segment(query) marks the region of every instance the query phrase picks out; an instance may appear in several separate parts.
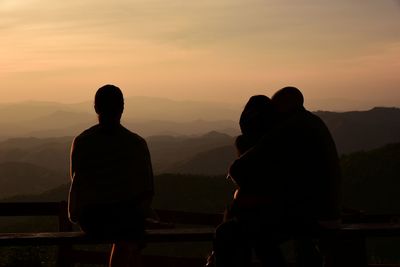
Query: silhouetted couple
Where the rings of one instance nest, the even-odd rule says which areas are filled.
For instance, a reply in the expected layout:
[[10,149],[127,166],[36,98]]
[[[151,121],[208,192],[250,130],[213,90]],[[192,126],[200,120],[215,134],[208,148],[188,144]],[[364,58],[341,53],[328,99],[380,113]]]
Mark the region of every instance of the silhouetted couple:
[[303,108],[303,94],[295,87],[285,87],[274,94],[272,99],[261,95],[251,97],[244,109],[240,118],[240,127],[243,134],[235,140],[239,158],[229,167],[229,176],[236,184],[238,188],[231,206],[226,212],[225,221],[217,228],[214,247],[215,255],[215,263],[217,267],[229,267],[233,266],[244,267],[251,265],[252,255],[255,254],[264,266],[279,267],[287,265],[278,245],[296,236],[298,247],[297,265],[306,267],[322,266],[321,258],[312,241],[321,228],[327,225],[338,225],[340,214],[339,198],[340,172],[338,156],[334,142],[327,128],[320,118]]

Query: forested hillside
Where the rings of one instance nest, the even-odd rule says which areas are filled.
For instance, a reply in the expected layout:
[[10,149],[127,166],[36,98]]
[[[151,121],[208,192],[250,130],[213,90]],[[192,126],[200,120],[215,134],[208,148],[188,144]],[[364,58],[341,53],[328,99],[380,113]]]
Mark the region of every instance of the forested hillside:
[[344,156],[341,159],[343,175],[343,194],[344,204],[349,207],[365,210],[369,213],[400,213],[400,143],[388,145],[378,149],[364,152],[359,152]]
[[[400,143],[393,144],[377,149],[365,152],[358,152],[341,157],[341,162],[343,174],[343,206],[363,210],[368,213],[400,213]],[[164,174],[155,177],[156,189],[154,204],[155,208],[186,210],[193,210],[207,212],[221,211],[232,196],[233,184],[223,176],[208,176],[192,175]],[[19,196],[7,200],[15,201],[57,201],[66,199],[69,185],[65,184],[41,194],[26,196]]]

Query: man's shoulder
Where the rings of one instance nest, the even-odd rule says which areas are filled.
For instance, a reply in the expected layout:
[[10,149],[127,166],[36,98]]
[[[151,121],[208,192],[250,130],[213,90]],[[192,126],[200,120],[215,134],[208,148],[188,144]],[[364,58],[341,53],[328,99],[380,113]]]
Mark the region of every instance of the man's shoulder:
[[312,112],[305,109],[303,111],[299,112],[295,118],[294,122],[296,123],[293,123],[302,127],[312,128],[323,129],[325,130],[326,126],[325,122],[318,116]]
[[145,143],[145,139],[138,134],[128,129],[121,125],[120,130],[121,134],[125,136],[126,138],[137,141],[138,142]]
[[306,110],[307,117],[315,121],[319,121],[317,122],[322,123],[324,124],[323,120],[320,117],[314,113],[310,111]]
[[89,138],[94,135],[99,131],[99,125],[97,124],[85,130],[78,135],[74,138],[74,142],[78,142],[86,139]]
[[74,143],[90,143],[99,141],[103,142],[105,138],[116,139],[120,142],[128,144],[146,145],[145,139],[136,133],[133,132],[121,125],[119,127],[115,128],[111,131],[107,129],[102,128],[101,125],[97,124],[85,130],[74,138]]
[[307,110],[307,114],[309,122],[314,126],[314,128],[318,129],[319,131],[328,132],[329,132],[329,130],[325,122],[318,116],[312,112],[308,111]]

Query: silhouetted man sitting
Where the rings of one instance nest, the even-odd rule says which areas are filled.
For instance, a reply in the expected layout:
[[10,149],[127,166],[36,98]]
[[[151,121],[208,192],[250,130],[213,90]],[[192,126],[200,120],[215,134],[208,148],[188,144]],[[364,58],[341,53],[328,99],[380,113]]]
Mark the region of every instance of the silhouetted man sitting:
[[[321,226],[336,223],[340,216],[339,196],[340,172],[338,157],[333,139],[324,123],[316,116],[303,108],[303,96],[297,88],[291,87],[284,87],[271,98],[278,115],[278,122],[274,128],[265,135],[259,143],[236,160],[230,168],[230,175],[235,181],[251,184],[266,196],[270,197],[271,204],[248,214],[238,220],[238,224],[234,230],[239,232],[234,236],[233,227],[217,229],[216,244],[224,252],[223,246],[227,244],[234,251],[226,263],[222,262],[219,266],[249,266],[250,253],[242,254],[241,250],[248,251],[249,248],[254,248],[264,266],[285,266],[285,261],[278,248],[280,243],[293,237],[305,236],[304,241],[310,241],[310,237],[317,233]],[[321,262],[313,256],[309,245],[306,251],[299,255],[306,255],[305,259],[300,259],[300,266],[318,266]]]
[[110,267],[140,266],[140,256],[139,249],[144,245],[144,224],[145,218],[150,212],[150,206],[154,191],[153,184],[153,175],[149,152],[145,139],[123,127],[120,122],[124,107],[124,101],[122,92],[118,87],[111,85],[105,85],[98,90],[95,96],[95,110],[98,115],[99,123],[83,132],[73,140],[71,152],[71,176],[72,182],[69,197],[69,215],[71,221],[78,224],[84,232],[90,235],[110,237],[122,240],[113,244],[110,260]]

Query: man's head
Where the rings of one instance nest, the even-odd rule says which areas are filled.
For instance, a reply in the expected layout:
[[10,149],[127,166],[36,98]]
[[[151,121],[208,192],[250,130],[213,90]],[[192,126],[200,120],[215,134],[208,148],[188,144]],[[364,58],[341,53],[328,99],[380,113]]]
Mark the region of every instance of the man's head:
[[272,102],[277,111],[281,113],[285,113],[287,114],[295,112],[304,109],[303,105],[304,103],[304,98],[300,90],[295,87],[284,87],[276,92],[273,96],[272,98]]
[[119,88],[113,85],[104,85],[96,91],[95,100],[95,110],[98,115],[101,122],[104,121],[111,122],[115,121],[119,121],[122,115],[124,108],[124,100],[122,92]]

